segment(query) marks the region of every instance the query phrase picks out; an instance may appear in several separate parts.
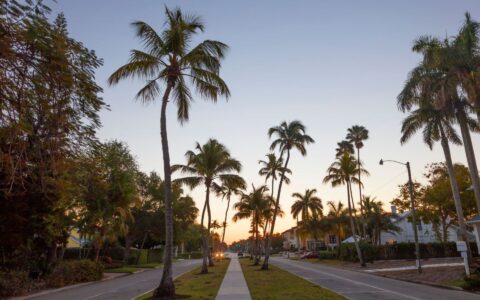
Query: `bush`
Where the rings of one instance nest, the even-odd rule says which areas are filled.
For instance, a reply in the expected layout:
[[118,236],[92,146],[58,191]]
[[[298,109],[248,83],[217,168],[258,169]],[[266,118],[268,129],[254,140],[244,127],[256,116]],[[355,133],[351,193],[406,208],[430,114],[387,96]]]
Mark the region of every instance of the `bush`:
[[25,271],[5,270],[7,271],[0,271],[0,298],[4,298],[16,296],[26,293],[29,289],[30,281],[28,277],[28,273]]
[[199,259],[203,257],[203,256],[202,252],[191,252],[189,253],[180,254],[176,257],[183,259],[189,259],[189,256],[192,259]]
[[45,280],[48,287],[60,287],[72,284],[91,281],[100,280],[103,275],[103,265],[89,260],[72,260],[61,262],[50,274],[46,276]]
[[161,249],[149,249],[147,259],[148,263],[153,263],[151,262],[158,263],[162,263],[163,261],[163,250]]
[[336,259],[337,257],[337,253],[332,251],[319,251],[319,259]]

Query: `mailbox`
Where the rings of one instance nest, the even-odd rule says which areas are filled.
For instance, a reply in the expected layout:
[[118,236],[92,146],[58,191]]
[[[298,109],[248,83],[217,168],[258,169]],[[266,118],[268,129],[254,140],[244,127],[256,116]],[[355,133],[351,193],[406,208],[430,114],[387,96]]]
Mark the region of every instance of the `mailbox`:
[[467,246],[465,241],[457,241],[456,243],[457,251],[460,252],[467,252]]

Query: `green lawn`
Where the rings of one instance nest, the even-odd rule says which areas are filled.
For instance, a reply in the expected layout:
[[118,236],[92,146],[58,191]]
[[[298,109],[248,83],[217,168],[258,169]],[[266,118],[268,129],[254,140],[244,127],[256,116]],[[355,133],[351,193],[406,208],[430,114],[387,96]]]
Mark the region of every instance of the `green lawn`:
[[250,291],[251,296],[253,300],[294,299],[300,299],[304,300],[317,299],[323,299],[327,300],[334,299],[345,299],[344,297],[325,289],[292,274],[271,265],[269,266],[270,270],[266,271],[261,271],[259,266],[253,266],[251,261],[248,259],[240,259],[241,266]]
[[[201,266],[189,272],[182,275],[175,280],[176,293],[179,295],[189,296],[188,299],[197,300],[211,300],[215,299],[229,264],[230,260],[226,259],[216,263],[215,267],[209,267],[209,274],[200,274]],[[142,300],[151,299],[153,291],[135,298],[138,300]]]

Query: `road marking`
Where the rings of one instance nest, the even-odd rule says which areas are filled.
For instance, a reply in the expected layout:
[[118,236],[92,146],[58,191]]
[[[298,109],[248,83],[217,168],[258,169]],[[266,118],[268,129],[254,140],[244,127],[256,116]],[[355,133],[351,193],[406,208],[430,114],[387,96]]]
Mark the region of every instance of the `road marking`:
[[304,266],[300,264],[289,262],[282,261],[284,262],[279,263],[283,263],[288,264],[298,268],[301,268],[305,270],[308,270],[320,273],[324,275],[334,277],[343,280],[351,282],[358,285],[361,285],[373,288],[378,290],[396,295],[414,300],[421,300],[420,298],[404,295],[404,294],[389,290],[385,289],[375,286],[358,281],[330,273],[326,273],[317,269]]

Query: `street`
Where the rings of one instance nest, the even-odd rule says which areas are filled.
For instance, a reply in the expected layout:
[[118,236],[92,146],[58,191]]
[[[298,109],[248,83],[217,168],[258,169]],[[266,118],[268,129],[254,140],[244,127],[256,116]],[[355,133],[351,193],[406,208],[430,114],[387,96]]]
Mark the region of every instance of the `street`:
[[[28,298],[30,299],[61,300],[67,299],[71,300],[104,299],[117,299],[128,300],[134,298],[138,295],[153,289],[158,285],[162,275],[162,268],[158,268],[142,272],[109,280],[90,284],[41,296]],[[201,260],[184,260],[173,264],[173,272],[175,277],[191,270],[200,264]]]
[[475,299],[480,299],[480,295],[471,293],[424,285],[386,278],[359,272],[330,267],[319,264],[291,260],[284,258],[276,257],[272,257],[270,262],[274,265],[290,272],[320,286],[331,290],[350,299],[360,299],[364,300],[375,299],[389,299],[402,300],[409,299],[413,300],[428,299],[433,299],[437,300],[446,299],[460,299],[464,300]]

